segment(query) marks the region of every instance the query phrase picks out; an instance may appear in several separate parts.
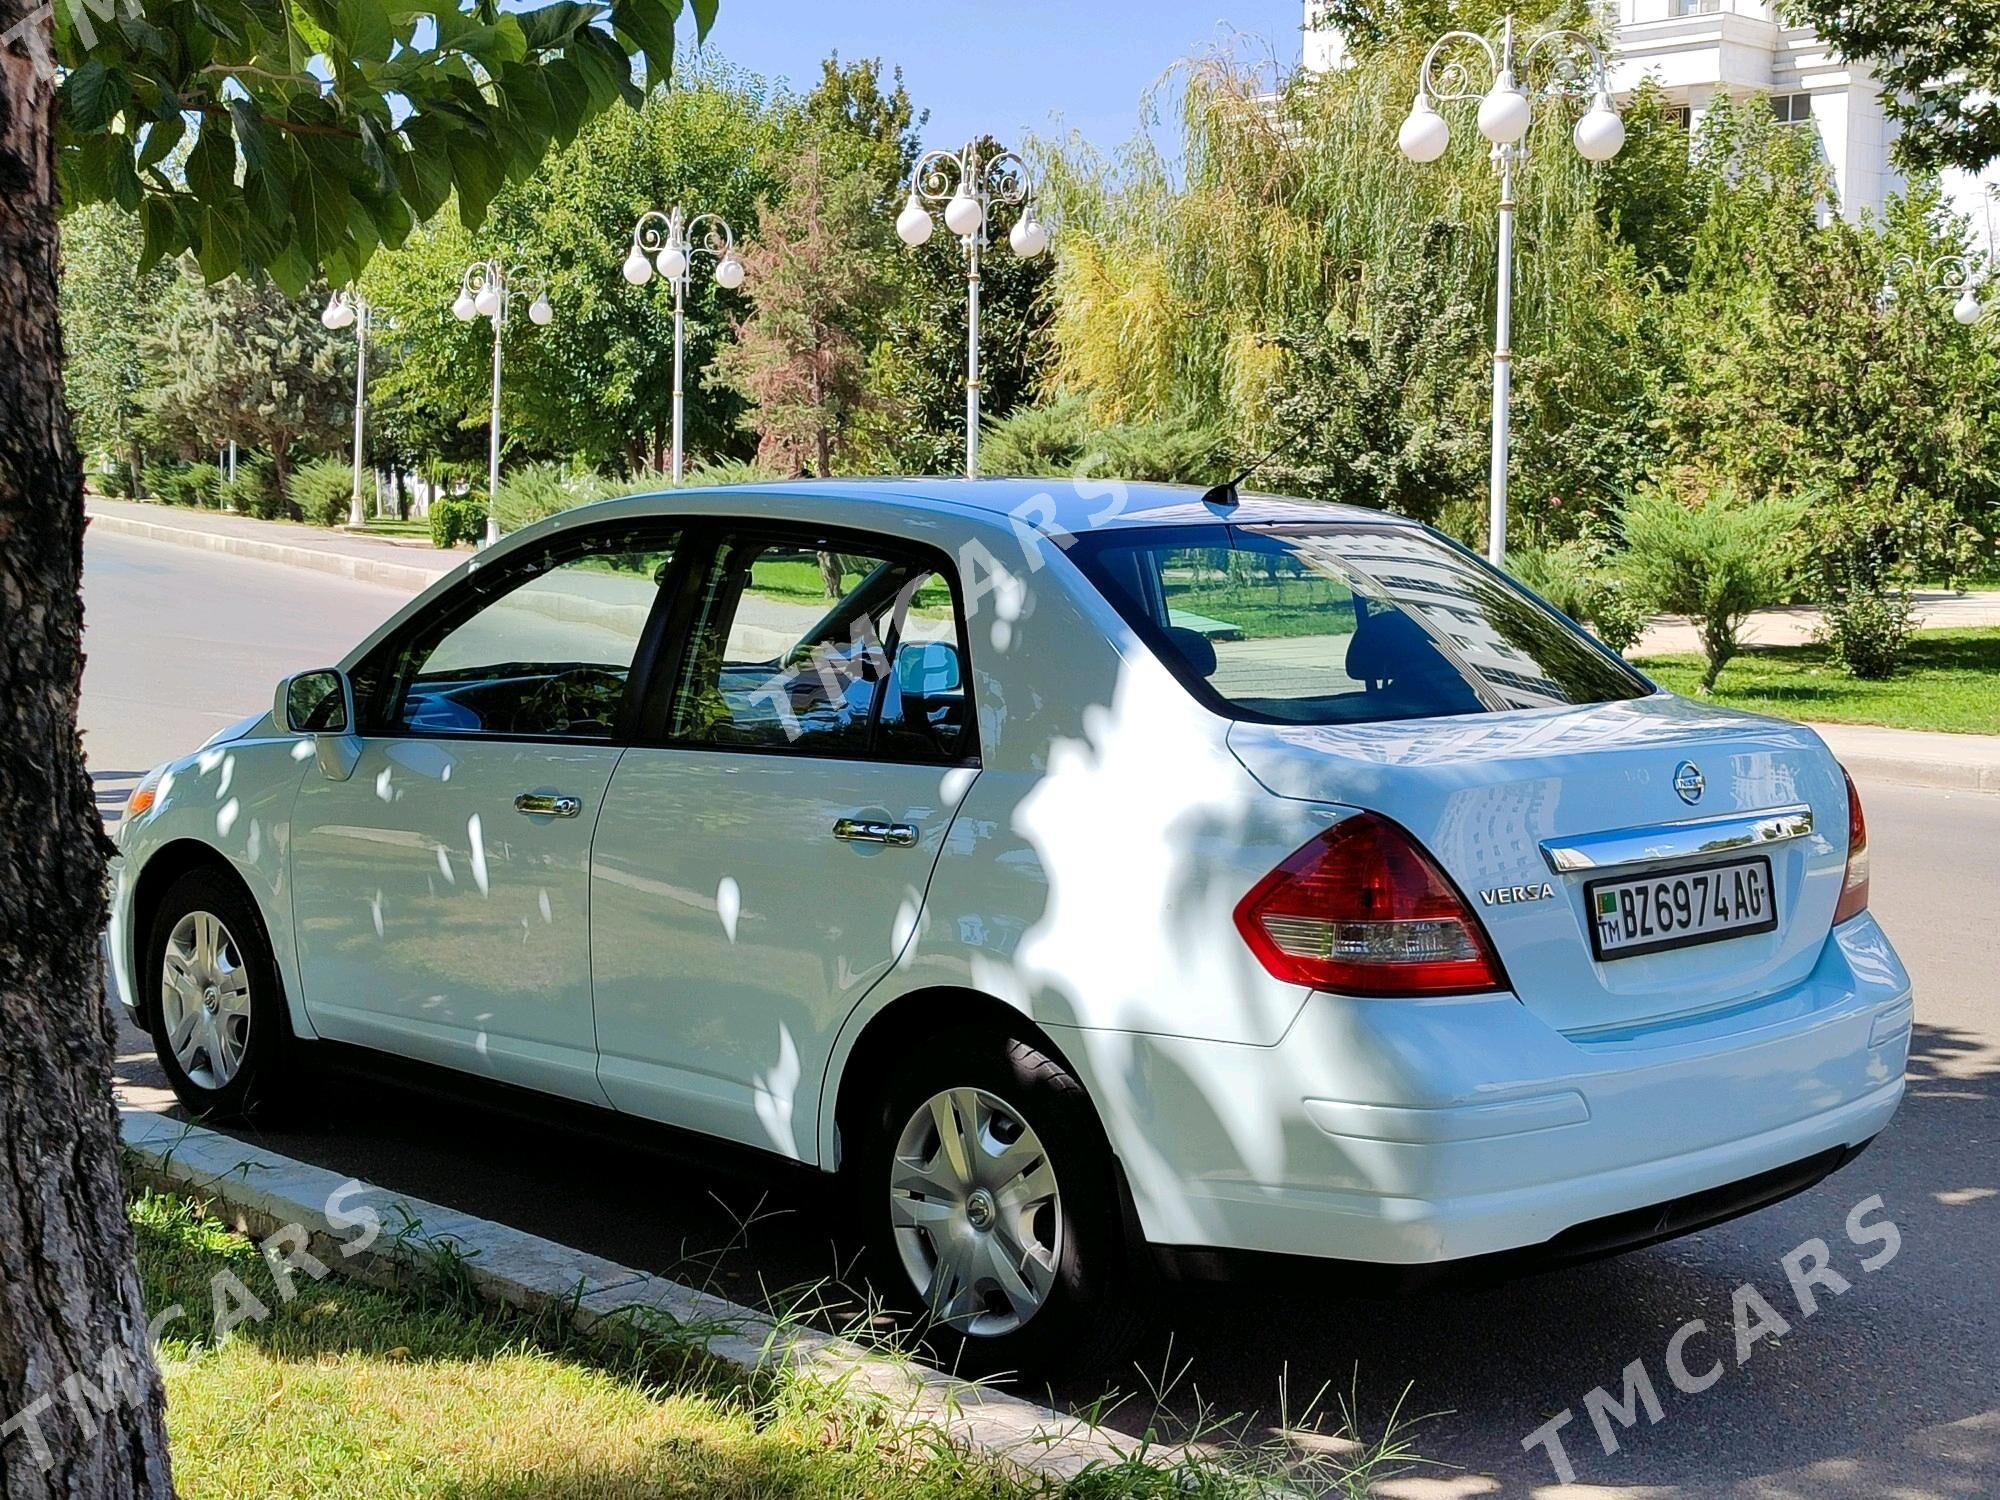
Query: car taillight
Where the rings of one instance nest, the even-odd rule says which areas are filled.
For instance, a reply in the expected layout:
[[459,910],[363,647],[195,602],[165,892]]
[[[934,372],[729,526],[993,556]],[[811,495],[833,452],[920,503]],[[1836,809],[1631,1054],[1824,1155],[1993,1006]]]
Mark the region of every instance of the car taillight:
[[1499,965],[1476,918],[1446,876],[1400,826],[1371,812],[1344,818],[1293,853],[1245,896],[1235,911],[1235,921],[1255,955],[1271,974],[1284,981],[1359,996],[1411,996],[1477,993],[1505,987]]
[[1868,906],[1870,877],[1865,821],[1861,802],[1852,779],[1843,769],[1848,804],[1849,838],[1843,889],[1832,920],[1836,925],[1861,914]]

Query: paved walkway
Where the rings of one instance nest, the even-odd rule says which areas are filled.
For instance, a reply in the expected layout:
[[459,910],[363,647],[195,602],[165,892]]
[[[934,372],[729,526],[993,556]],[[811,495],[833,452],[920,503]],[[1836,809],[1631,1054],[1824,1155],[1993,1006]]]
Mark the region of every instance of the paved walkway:
[[340,574],[357,580],[417,591],[472,556],[468,550],[440,551],[421,538],[390,538],[332,530],[302,523],[264,520],[224,512],[89,496],[85,511],[102,530],[147,537]]
[[[1954,628],[2000,625],[2000,591],[1945,592],[1926,590],[1915,595],[1919,628]],[[1809,643],[1821,622],[1820,610],[1809,606],[1792,606],[1755,612],[1740,635],[1744,645],[1788,645]],[[1655,616],[1630,654],[1637,656],[1660,654],[1698,654],[1701,648],[1696,628],[1679,616]]]

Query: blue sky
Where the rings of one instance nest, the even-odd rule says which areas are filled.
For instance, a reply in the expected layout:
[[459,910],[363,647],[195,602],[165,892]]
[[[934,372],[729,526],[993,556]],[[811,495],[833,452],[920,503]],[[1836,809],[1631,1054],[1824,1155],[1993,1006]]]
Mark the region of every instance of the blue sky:
[[1245,55],[1276,60],[1288,70],[1298,65],[1303,5],[1295,0],[932,0],[924,5],[895,0],[843,4],[838,0],[722,0],[708,47],[735,65],[804,88],[817,78],[820,59],[836,49],[844,59],[875,56],[902,68],[916,104],[931,109],[927,145],[955,145],[981,132],[1016,141],[1023,130],[1074,129],[1100,147],[1115,147],[1139,127],[1139,97],[1174,61],[1240,33]]

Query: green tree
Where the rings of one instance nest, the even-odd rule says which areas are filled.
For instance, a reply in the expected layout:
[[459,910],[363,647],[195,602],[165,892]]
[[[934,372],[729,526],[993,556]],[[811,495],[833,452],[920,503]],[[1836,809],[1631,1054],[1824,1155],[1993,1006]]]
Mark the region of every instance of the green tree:
[[144,245],[136,222],[109,205],[98,205],[74,215],[65,231],[61,305],[70,351],[65,374],[66,396],[75,419],[78,444],[87,451],[117,458],[138,477],[148,458],[141,439],[142,395],[148,384],[148,369],[141,342],[157,308],[176,280],[173,268],[161,265],[134,275]]
[[1783,8],[1789,22],[1809,25],[1842,56],[1868,65],[1882,85],[1882,108],[1899,128],[1893,150],[1907,169],[1922,173],[1955,166],[1975,173],[2000,156],[2000,4],[1993,0],[1967,0],[1944,11],[1910,5],[1901,0],[1790,0]]
[[743,421],[759,434],[757,463],[780,473],[830,475],[840,459],[842,438],[863,398],[865,355],[892,291],[882,217],[876,210],[875,186],[862,168],[835,172],[815,147],[798,158],[781,199],[760,208],[756,240],[744,255],[754,310],[737,328],[738,342],[720,352],[713,379],[741,396],[750,408]]
[[[917,249],[895,245],[898,292],[868,363],[869,398],[859,424],[868,467],[901,472],[948,473],[961,469],[964,440],[964,392],[967,375],[967,298],[965,254],[957,237],[941,231]],[[981,260],[981,409],[983,419],[999,420],[1036,396],[1050,356],[1048,296],[1055,257],[1048,253],[1026,260],[1009,250],[1006,240],[1020,210],[1001,206],[990,215],[987,250]],[[1005,147],[988,136],[977,143],[981,161],[992,161]]]
[[[44,1414],[45,1461],[31,1467],[0,1449],[1,1483],[13,1494],[87,1500],[172,1495],[161,1393],[132,1257],[110,1089],[111,1029],[104,1003],[105,840],[86,771],[76,719],[81,666],[82,472],[64,397],[56,214],[110,201],[142,219],[142,269],[190,249],[210,281],[262,271],[295,296],[322,273],[349,282],[382,244],[398,244],[456,190],[462,217],[476,225],[493,194],[622,95],[637,101],[633,55],[663,77],[672,59],[679,0],[554,3],[504,14],[488,2],[393,14],[377,0],[146,0],[118,9],[0,0],[0,350],[0,588],[10,619],[0,662],[0,1029],[8,1038],[8,1066],[0,1072],[0,1131],[9,1163],[0,1178],[0,1412]],[[50,1407],[65,1381],[116,1382],[117,1399],[86,1423]],[[716,0],[692,0],[704,31]]]
[[341,444],[352,412],[354,340],[326,331],[318,316],[318,302],[290,297],[268,281],[258,285],[236,277],[206,288],[192,263],[181,263],[182,284],[163,300],[161,316],[140,340],[150,383],[142,398],[145,430],[155,443],[189,457],[214,452],[232,440],[270,454],[279,497],[287,497],[296,449],[322,453]]

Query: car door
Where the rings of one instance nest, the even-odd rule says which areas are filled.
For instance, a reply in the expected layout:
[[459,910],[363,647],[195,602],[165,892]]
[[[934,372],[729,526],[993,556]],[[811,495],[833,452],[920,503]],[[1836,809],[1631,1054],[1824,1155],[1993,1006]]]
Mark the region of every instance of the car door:
[[978,772],[958,587],[947,558],[892,539],[719,523],[686,575],[685,648],[647,744],[630,749],[611,780],[592,861],[592,946],[602,1086],[618,1108],[806,1160],[815,1159],[817,1101],[838,1026],[908,944],[953,813]]
[[342,781],[308,768],[294,807],[291,859],[294,910],[307,1012],[321,1036],[390,1051],[575,1098],[600,1102],[589,972],[589,849],[599,807],[627,738],[626,727],[662,622],[656,610],[676,540],[672,527],[651,521],[577,529],[483,569],[372,652],[354,672],[363,740],[354,774]]

